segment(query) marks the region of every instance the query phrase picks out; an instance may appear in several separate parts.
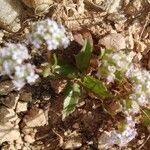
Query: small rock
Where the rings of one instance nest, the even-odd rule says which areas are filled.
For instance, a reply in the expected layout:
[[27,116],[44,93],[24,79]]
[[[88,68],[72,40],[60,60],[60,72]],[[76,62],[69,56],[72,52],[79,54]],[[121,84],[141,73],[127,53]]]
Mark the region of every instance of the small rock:
[[15,141],[17,144],[21,144],[19,145],[23,144],[23,140],[22,140],[21,136]]
[[17,104],[16,109],[16,113],[24,112],[27,111],[27,107],[28,103],[27,102],[23,102],[19,101]]
[[135,48],[137,52],[144,52],[147,47],[144,43],[140,41],[136,41],[135,44]]
[[75,123],[75,125],[74,123],[72,127],[75,129],[79,129],[79,127],[80,127],[78,123]]
[[11,32],[15,32],[19,31],[21,27],[21,23],[20,19],[22,15],[23,9],[21,2],[22,1],[14,0],[0,0],[1,5],[0,6],[0,27],[5,29],[6,30]]
[[18,125],[14,125],[14,124],[10,122],[7,122],[3,124],[0,124],[0,144],[2,144],[4,142],[13,142],[13,141],[18,139],[20,137],[19,126]]
[[126,36],[126,45],[127,49],[133,49],[134,47],[134,41],[132,33],[132,29],[130,27],[129,29],[129,33],[128,34],[130,35]]
[[104,46],[105,46],[106,49],[110,49],[117,50],[125,49],[126,48],[126,44],[125,39],[122,34],[116,33],[112,33],[106,36],[98,42],[100,43],[100,44]]
[[17,143],[16,145],[15,143],[15,150],[19,150],[22,149],[22,145]]
[[104,10],[109,13],[115,13],[119,11],[119,10],[122,6],[122,0],[100,0],[102,1],[98,1],[97,4],[98,6],[99,4],[99,7],[103,10]]
[[23,147],[23,149],[21,150],[28,150],[28,148],[27,147]]
[[30,92],[23,91],[20,95],[20,96],[19,100],[22,101],[27,102],[31,102],[32,100],[32,93]]
[[10,93],[7,97],[2,99],[1,101],[3,105],[7,106],[8,108],[15,109],[17,103],[19,98],[19,94],[15,93]]
[[126,6],[125,13],[126,13],[130,15],[136,16],[134,15],[138,14],[143,8],[143,7],[142,3],[143,5],[142,0],[133,0]]
[[142,58],[143,57],[141,53],[140,52],[136,54],[133,60],[133,62],[134,62],[138,63]]
[[116,101],[117,102],[111,102],[106,108],[109,113],[113,115],[115,115],[123,110],[122,105],[121,106],[120,102]]
[[30,109],[26,116],[23,118],[23,122],[28,126],[26,127],[38,127],[46,125],[48,122],[47,117],[46,119],[45,113],[42,109],[34,108],[32,109]]
[[3,147],[2,146],[2,150],[16,150],[15,145],[14,147],[14,143],[9,143],[11,144],[8,144]]
[[10,81],[4,81],[0,83],[0,95],[8,95],[12,90],[13,92],[14,87],[13,83]]
[[79,137],[79,133],[78,135],[76,131],[73,132],[68,135],[65,136],[67,136],[65,140],[62,145],[62,149],[67,149],[65,150],[69,149],[67,150],[72,150],[80,148],[82,145],[82,141],[80,135]]
[[67,83],[67,80],[51,80],[51,85],[55,92],[56,93],[58,94],[61,93],[64,89]]
[[29,143],[34,143],[35,142],[35,138],[30,135],[25,135],[24,140]]
[[0,124],[4,124],[8,122],[13,122],[13,124],[16,120],[18,123],[18,117],[14,111],[13,109],[10,109],[4,106],[1,106],[0,109]]
[[73,139],[70,139],[64,143],[62,148],[68,150],[66,149],[71,150],[72,150],[80,148],[82,145],[82,143],[77,141]]
[[107,18],[109,20],[114,21],[112,22],[116,23],[120,25],[124,24],[127,19],[125,15],[125,14],[116,13],[114,14],[109,14]]
[[[98,141],[98,149],[102,150],[106,150],[112,148],[113,144],[112,138],[110,142],[110,139],[109,139],[111,135],[107,132],[103,132],[99,138]],[[111,141],[112,141],[112,142],[111,143]]]

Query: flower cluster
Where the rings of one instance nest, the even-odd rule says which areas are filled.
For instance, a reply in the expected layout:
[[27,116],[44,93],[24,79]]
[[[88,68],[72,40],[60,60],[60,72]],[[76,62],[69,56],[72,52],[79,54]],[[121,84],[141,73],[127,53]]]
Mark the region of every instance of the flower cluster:
[[134,100],[141,106],[145,106],[150,103],[150,72],[139,68],[135,68],[134,66],[131,66],[126,74],[126,77],[130,79],[133,85],[133,93],[128,97],[133,100]]
[[26,82],[29,83],[33,83],[38,77],[38,76],[34,71],[35,67],[29,63],[25,63],[24,61],[30,58],[30,56],[27,49],[23,44],[19,44],[7,43],[5,47],[1,49],[0,50],[0,75],[7,75],[14,81],[12,81],[17,89],[19,90],[20,89],[24,86]]
[[127,53],[123,51],[119,51],[115,52],[111,51],[112,52],[106,52],[102,59],[100,67],[99,66],[98,76],[101,76],[107,79],[108,83],[113,82],[114,82],[115,79],[120,79],[128,69],[130,67],[132,60],[135,55],[135,53],[133,52]]
[[140,107],[142,106],[146,107],[150,105],[150,72],[146,70],[137,67],[132,63],[133,57],[134,59],[135,54],[134,52],[116,51],[110,51],[108,50],[103,56],[98,72],[98,76],[107,80],[108,83],[125,78],[129,80],[132,85],[132,89],[130,93],[121,99],[120,101],[123,106],[122,112],[127,116],[126,121],[127,125],[125,130],[121,133],[119,131],[113,130],[112,131],[103,133],[100,139],[100,145],[104,145],[109,148],[113,146],[115,144],[121,147],[127,145],[127,143],[131,141],[137,134],[136,130],[135,129],[135,124],[131,117],[135,115],[136,114],[140,113]]
[[99,149],[105,149],[103,148],[107,149],[110,148],[114,145],[117,145],[121,147],[125,146],[132,140],[136,137],[137,133],[135,127],[135,123],[132,118],[131,116],[127,116],[126,119],[126,123],[124,124],[125,128],[122,132],[118,130],[110,130],[112,131],[102,133],[102,134],[99,140]]
[[54,50],[60,47],[62,47],[66,48],[68,46],[69,42],[69,41],[65,33],[66,32],[64,27],[62,25],[58,25],[56,22],[49,19],[44,20],[33,23],[31,30],[32,29],[31,33],[28,36],[29,42],[33,44],[36,48],[41,48],[39,47],[45,43],[47,44],[48,50]]

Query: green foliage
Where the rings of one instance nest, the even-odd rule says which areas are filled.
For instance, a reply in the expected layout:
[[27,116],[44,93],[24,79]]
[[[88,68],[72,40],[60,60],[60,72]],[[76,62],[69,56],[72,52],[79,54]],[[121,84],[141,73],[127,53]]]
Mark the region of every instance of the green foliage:
[[65,90],[65,97],[63,107],[63,119],[73,112],[75,109],[76,105],[77,105],[80,98],[80,86],[76,83],[69,82],[66,87]]
[[47,63],[47,65],[46,63],[44,67],[43,65],[42,72],[43,77],[48,77],[51,73],[51,68],[50,70],[51,65]]
[[83,86],[90,90],[92,92],[101,97],[106,98],[104,97],[109,97],[111,95],[109,91],[108,91],[106,87],[104,84],[102,84],[104,83],[99,80],[91,76],[86,76],[85,78],[84,76],[84,81],[82,82]]
[[74,66],[69,64],[70,63],[63,61],[61,61],[57,64],[59,65],[56,65],[54,69],[54,73],[56,73],[57,75],[64,76],[68,76],[66,77],[71,76],[76,76],[74,75],[78,73],[78,71]]
[[106,52],[106,50],[105,49],[101,49],[100,58],[101,59],[102,59]]
[[146,108],[145,108],[143,109],[142,110],[142,123],[146,126],[150,125],[150,109]]
[[117,125],[118,131],[122,133],[126,128],[127,124],[123,121],[119,122]]
[[75,56],[76,64],[77,68],[82,72],[84,72],[89,66],[91,56],[92,50],[92,45],[91,45],[89,40],[85,40],[84,46],[83,47],[79,53]]

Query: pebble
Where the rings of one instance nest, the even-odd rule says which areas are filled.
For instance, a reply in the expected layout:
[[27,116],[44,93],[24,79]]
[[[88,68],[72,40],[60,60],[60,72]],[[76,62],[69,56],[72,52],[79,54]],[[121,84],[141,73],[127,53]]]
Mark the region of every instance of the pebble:
[[13,92],[14,87],[13,83],[10,81],[3,81],[1,82],[0,83],[0,95],[8,95],[12,90]]
[[16,126],[10,122],[8,122],[4,124],[0,124],[0,144],[2,144],[4,142],[13,142],[13,141],[18,139],[20,136],[19,127],[17,124]]
[[17,103],[19,98],[19,94],[17,93],[11,93],[5,98],[1,99],[2,104],[8,107],[8,108],[15,109]]
[[17,104],[16,109],[16,113],[24,112],[28,111],[27,110],[28,103],[27,102],[23,102],[19,101]]
[[126,48],[126,44],[125,39],[123,35],[118,33],[112,33],[108,35],[101,39],[100,39],[99,43],[104,46],[105,46],[106,49],[118,50],[125,49]]
[[48,122],[46,115],[45,117],[45,112],[41,109],[37,108],[34,108],[30,109],[23,119],[23,121],[26,125],[28,127],[38,127],[46,125]]
[[32,93],[30,92],[23,91],[20,95],[20,96],[19,100],[22,101],[27,102],[31,102],[32,100]]
[[30,135],[25,135],[24,140],[29,143],[34,143],[35,142],[35,138]]
[[17,115],[13,109],[10,109],[4,106],[0,106],[0,124],[4,124],[8,122],[12,123],[10,122],[14,123],[16,120],[18,123],[17,119],[18,121],[18,116]]

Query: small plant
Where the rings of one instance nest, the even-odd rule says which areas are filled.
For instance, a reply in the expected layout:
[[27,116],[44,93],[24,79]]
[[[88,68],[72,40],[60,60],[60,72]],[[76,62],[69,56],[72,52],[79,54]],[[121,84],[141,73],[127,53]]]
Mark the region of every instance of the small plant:
[[[148,71],[137,68],[132,62],[135,55],[135,52],[129,52],[126,50],[113,51],[111,50],[102,50],[99,59],[99,63],[96,76],[87,73],[90,66],[90,62],[92,51],[92,47],[89,41],[86,40],[83,47],[79,53],[75,57],[76,62],[74,66],[70,66],[66,61],[62,63],[62,60],[56,60],[56,55],[52,65],[47,66],[51,66],[51,74],[43,74],[47,76],[47,75],[51,78],[60,78],[62,77],[67,79],[68,83],[64,91],[65,95],[63,111],[63,119],[64,119],[73,112],[81,97],[83,90],[87,90],[91,92],[96,96],[100,98],[103,103],[104,110],[114,117],[119,112],[124,113],[124,120],[118,124],[119,123],[114,124],[114,128],[112,130],[102,133],[100,139],[100,145],[102,149],[104,146],[110,148],[114,145],[118,145],[120,147],[126,146],[128,143],[136,137],[137,133],[135,126],[138,122],[137,123],[136,118],[138,113],[138,117],[141,117],[142,122],[150,123],[149,112],[147,107],[150,103],[149,98],[150,91],[149,90],[150,74]],[[115,103],[119,103],[120,108],[113,111],[117,112],[111,112],[104,103],[108,100],[111,100]],[[114,84],[120,88],[124,88],[124,92],[117,95],[113,91],[113,89],[110,89],[111,84]],[[45,73],[45,71],[42,72]]]
[[[88,39],[87,39],[79,53],[75,57],[75,61],[73,66],[66,60],[58,59],[55,53],[42,69],[42,75],[52,80],[59,78],[59,79],[64,78],[67,80],[67,84],[64,90],[64,94],[63,113],[62,118],[63,120],[76,110],[75,109],[82,96],[83,90],[86,90],[91,92],[101,100],[103,109],[108,113],[114,118],[118,113],[122,113],[124,115],[124,119],[121,122],[114,124],[114,128],[102,133],[99,142],[100,146],[99,149],[106,148],[110,148],[114,145],[118,145],[120,147],[126,146],[130,141],[136,137],[137,133],[135,126],[135,124],[140,123],[136,121],[136,116],[146,125],[150,125],[150,108],[149,110],[150,102],[150,72],[140,68],[136,67],[132,61],[136,53],[125,50],[119,50],[115,51],[111,50],[101,50],[101,54],[97,60],[98,62],[98,67],[94,69],[98,72],[95,74],[89,73],[90,63],[93,49],[92,45]],[[35,72],[35,66],[31,65],[28,61],[31,57],[28,53],[27,48],[22,44],[16,44],[8,43],[4,48],[0,49],[0,75],[8,75],[18,90],[24,86],[26,82],[31,83],[35,82],[38,76]],[[48,19],[34,23],[31,28],[31,33],[27,35],[28,40],[37,48],[40,48],[42,46],[46,46],[49,52],[58,48],[65,48],[69,45],[69,41],[66,35],[64,27],[61,25],[59,25],[55,22]],[[119,107],[112,111],[107,106],[106,102],[111,100],[112,103],[115,103]],[[122,90],[116,92],[116,88],[114,91],[114,86]]]

